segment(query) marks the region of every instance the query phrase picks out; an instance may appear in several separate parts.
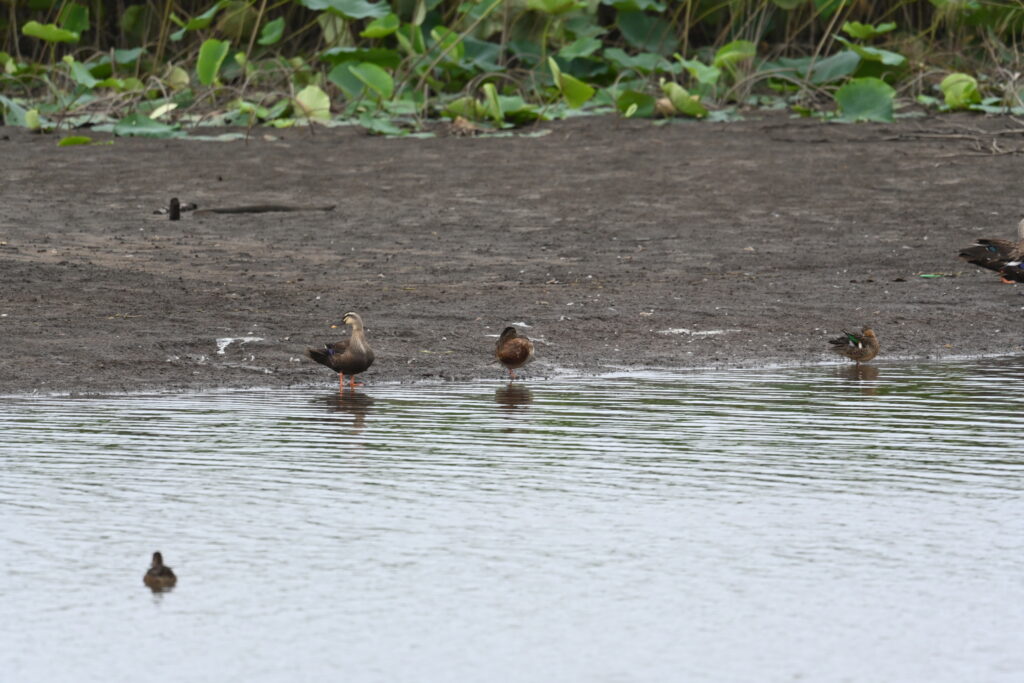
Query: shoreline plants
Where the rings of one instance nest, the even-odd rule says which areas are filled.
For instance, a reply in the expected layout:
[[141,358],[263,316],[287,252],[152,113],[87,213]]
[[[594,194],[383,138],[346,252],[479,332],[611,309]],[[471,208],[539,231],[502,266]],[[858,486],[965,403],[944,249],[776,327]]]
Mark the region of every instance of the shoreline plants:
[[122,135],[175,136],[200,126],[271,126],[360,124],[375,133],[404,134],[422,131],[426,122],[444,117],[495,130],[584,113],[614,113],[620,116],[728,120],[748,109],[773,108],[839,121],[891,121],[901,109],[1024,114],[1023,2],[985,0],[906,0],[884,3],[861,0],[421,0],[117,0],[0,0],[0,109],[5,124],[41,130],[92,128]]

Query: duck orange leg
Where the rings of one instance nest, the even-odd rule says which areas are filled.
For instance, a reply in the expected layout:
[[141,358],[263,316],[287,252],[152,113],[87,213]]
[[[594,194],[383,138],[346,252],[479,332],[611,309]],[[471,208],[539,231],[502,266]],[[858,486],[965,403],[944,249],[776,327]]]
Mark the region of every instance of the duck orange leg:
[[363,383],[358,383],[358,385],[355,381],[355,376],[351,374],[350,379],[350,387],[354,390],[356,386],[363,386]]
[[343,373],[339,373],[339,392],[343,392],[344,388],[344,381],[345,377]]

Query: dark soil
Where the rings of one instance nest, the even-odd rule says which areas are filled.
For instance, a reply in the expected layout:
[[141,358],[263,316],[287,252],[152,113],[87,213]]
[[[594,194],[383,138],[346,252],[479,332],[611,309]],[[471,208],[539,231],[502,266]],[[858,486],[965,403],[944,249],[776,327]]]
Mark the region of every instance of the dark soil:
[[[328,327],[350,309],[363,315],[378,361],[362,379],[372,382],[502,376],[492,357],[494,336],[508,323],[528,323],[527,333],[541,341],[527,376],[646,367],[686,368],[817,362],[831,358],[826,341],[843,327],[874,326],[883,346],[878,360],[1012,353],[1021,350],[1021,289],[956,259],[957,252],[979,236],[1012,237],[1022,212],[1024,156],[1009,153],[1020,137],[980,133],[1020,127],[1010,120],[961,117],[905,121],[895,125],[831,125],[774,115],[733,124],[670,124],[588,117],[555,124],[544,137],[400,139],[371,138],[355,128],[295,130],[228,143],[118,139],[111,145],[58,148],[54,137],[0,129],[0,392],[106,392],[335,383],[335,376],[302,356],[304,348],[340,336]],[[174,196],[204,208],[253,204],[338,204],[333,213],[185,214],[178,223],[152,213]],[[261,340],[231,344],[219,355],[216,339],[258,336]]]

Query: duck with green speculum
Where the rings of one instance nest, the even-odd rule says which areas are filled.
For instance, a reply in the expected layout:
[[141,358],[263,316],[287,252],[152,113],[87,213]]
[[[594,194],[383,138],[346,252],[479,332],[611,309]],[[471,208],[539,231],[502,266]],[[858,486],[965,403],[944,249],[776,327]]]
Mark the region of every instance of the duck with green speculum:
[[1013,276],[1020,271],[1019,264],[1024,258],[1024,218],[1018,224],[1018,241],[1002,239],[988,238],[978,239],[975,244],[959,253],[959,257],[972,264],[1000,273],[1003,282],[1023,281]]
[[843,336],[828,341],[833,351],[854,360],[858,364],[869,361],[876,357],[880,349],[879,341],[873,330],[869,327],[863,327],[860,334],[849,332],[843,329]]
[[[308,348],[305,355],[339,374],[339,390],[343,392],[346,374],[350,376],[350,387],[354,389],[356,385],[354,376],[368,369],[374,363],[374,353],[366,338],[362,319],[357,313],[349,312],[342,317],[342,324],[351,326],[352,330],[349,338],[331,343],[325,343],[322,349]],[[333,329],[339,325],[332,325]]]

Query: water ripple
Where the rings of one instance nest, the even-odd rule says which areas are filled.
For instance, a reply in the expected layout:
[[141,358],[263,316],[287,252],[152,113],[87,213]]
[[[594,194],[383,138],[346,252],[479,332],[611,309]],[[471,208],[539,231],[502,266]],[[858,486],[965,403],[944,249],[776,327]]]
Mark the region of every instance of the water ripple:
[[[0,543],[0,667],[11,680],[299,680],[396,681],[843,680],[1016,681],[1024,675],[1015,636],[1024,628],[1019,560],[1024,547],[1024,461],[1017,454],[1024,401],[1014,390],[1024,375],[1024,361],[1011,360],[927,365],[834,366],[684,374],[632,373],[541,382],[374,386],[339,397],[333,388],[76,399],[37,396],[0,398],[0,505],[5,531]],[[182,578],[173,593],[151,597],[140,585],[148,554],[159,547]]]

